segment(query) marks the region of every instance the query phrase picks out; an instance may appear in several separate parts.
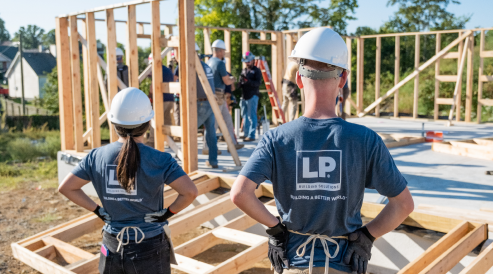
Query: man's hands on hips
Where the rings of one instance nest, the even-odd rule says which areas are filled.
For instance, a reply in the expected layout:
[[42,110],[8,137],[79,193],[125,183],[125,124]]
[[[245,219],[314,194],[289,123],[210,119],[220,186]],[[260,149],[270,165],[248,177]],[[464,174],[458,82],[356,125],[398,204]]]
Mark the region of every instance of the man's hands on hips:
[[287,267],[289,266],[289,261],[287,255],[287,246],[289,233],[285,225],[282,224],[279,217],[277,217],[279,222],[276,226],[266,229],[267,234],[269,235],[268,250],[268,257],[276,273],[283,274],[283,265]]
[[344,263],[352,266],[352,270],[359,274],[362,273],[366,273],[368,262],[371,257],[371,250],[375,239],[369,232],[367,228],[364,226],[349,234],[348,239],[348,247],[346,253],[344,257]]

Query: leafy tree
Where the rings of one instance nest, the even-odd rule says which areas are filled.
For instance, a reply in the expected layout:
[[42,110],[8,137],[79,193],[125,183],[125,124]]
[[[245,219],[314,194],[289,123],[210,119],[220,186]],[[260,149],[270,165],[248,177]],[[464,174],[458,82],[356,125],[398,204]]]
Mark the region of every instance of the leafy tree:
[[10,39],[10,35],[6,28],[5,27],[5,21],[0,18],[0,45],[2,42],[9,41]]
[[44,29],[41,28],[35,25],[28,25],[27,28],[21,27],[18,32],[17,31],[14,35],[14,41],[19,41],[19,38],[21,34],[23,38],[23,48],[26,49],[32,49],[36,48],[43,43],[44,33],[45,33]]
[[56,38],[55,29],[53,29],[51,30],[45,34],[43,36],[42,40],[42,44],[47,47],[53,44],[56,44]]
[[59,113],[59,108],[58,85],[58,78],[57,67],[56,67],[54,68],[53,68],[52,72],[47,75],[47,80],[43,88],[44,94],[43,98],[41,100],[42,106],[47,109],[51,111],[54,115]]

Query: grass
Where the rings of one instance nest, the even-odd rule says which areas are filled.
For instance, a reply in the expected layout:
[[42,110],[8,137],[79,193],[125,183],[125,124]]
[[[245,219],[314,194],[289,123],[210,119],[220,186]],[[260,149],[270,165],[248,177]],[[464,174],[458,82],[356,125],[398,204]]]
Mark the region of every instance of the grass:
[[62,217],[52,213],[48,213],[44,215],[44,216],[32,219],[33,222],[40,223],[48,223],[57,220],[61,219]]
[[44,188],[58,188],[57,167],[57,160],[48,160],[46,161],[42,161],[22,163],[5,163],[7,162],[0,163],[0,191],[10,190],[21,186],[25,183],[35,183]]
[[38,160],[39,157],[56,159],[56,153],[61,149],[60,140],[60,131],[50,131],[43,129],[37,129],[29,128],[22,131],[11,131],[0,133],[0,162],[10,161],[19,162],[25,162]]

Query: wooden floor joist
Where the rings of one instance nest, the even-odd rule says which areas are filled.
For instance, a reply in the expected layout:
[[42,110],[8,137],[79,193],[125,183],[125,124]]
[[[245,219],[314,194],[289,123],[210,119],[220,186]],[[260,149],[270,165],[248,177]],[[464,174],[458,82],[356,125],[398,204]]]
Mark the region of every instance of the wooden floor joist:
[[493,160],[493,138],[474,138],[476,139],[468,140],[454,141],[439,143],[433,143],[432,148],[433,151],[446,153],[488,160]]
[[[267,237],[250,233],[245,230],[257,224],[255,220],[244,214],[224,224],[192,239],[176,247],[178,265],[172,265],[172,268],[191,274],[234,274],[248,269],[267,256],[268,242]],[[15,243],[11,244],[14,257],[42,273],[72,274],[77,273],[98,273],[99,255],[87,252],[68,243],[76,238],[100,229],[103,223],[98,217],[91,213]],[[467,221],[417,211],[412,213],[402,224],[448,233],[421,255],[398,273],[445,273],[454,267],[462,258],[483,241],[487,239],[488,225],[479,222]],[[174,237],[237,208],[230,200],[229,192],[187,211],[179,214],[170,219],[170,228]],[[247,249],[216,265],[194,259],[198,255],[217,245],[227,242],[235,242],[249,247]],[[199,194],[204,194],[219,188],[231,188],[235,178],[212,173],[195,172],[189,175],[199,190]],[[464,269],[463,273],[483,273],[493,265],[493,245],[484,250],[470,266]],[[368,218],[375,218],[386,205],[363,203],[361,215]],[[273,197],[273,186],[264,182],[256,191],[256,197]],[[169,187],[165,187],[163,195],[165,204],[170,204],[176,197],[178,193]],[[264,204],[271,213],[278,215],[274,199]],[[61,259],[67,263],[63,266],[57,263]]]

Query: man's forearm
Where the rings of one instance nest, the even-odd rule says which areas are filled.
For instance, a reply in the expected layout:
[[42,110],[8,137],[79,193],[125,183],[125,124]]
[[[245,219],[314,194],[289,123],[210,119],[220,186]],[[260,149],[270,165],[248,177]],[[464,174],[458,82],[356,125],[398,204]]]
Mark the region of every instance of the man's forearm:
[[396,197],[392,198],[389,198],[389,202],[384,208],[376,217],[375,219],[370,222],[366,225],[371,235],[376,238],[380,237],[389,232],[393,230],[403,222],[407,218],[414,208],[414,204],[410,193],[407,187],[403,192]]
[[262,202],[256,197],[254,193],[244,193],[237,196],[232,200],[244,213],[248,215],[254,219],[258,222],[269,227],[272,227],[278,224],[279,221],[268,211]]

